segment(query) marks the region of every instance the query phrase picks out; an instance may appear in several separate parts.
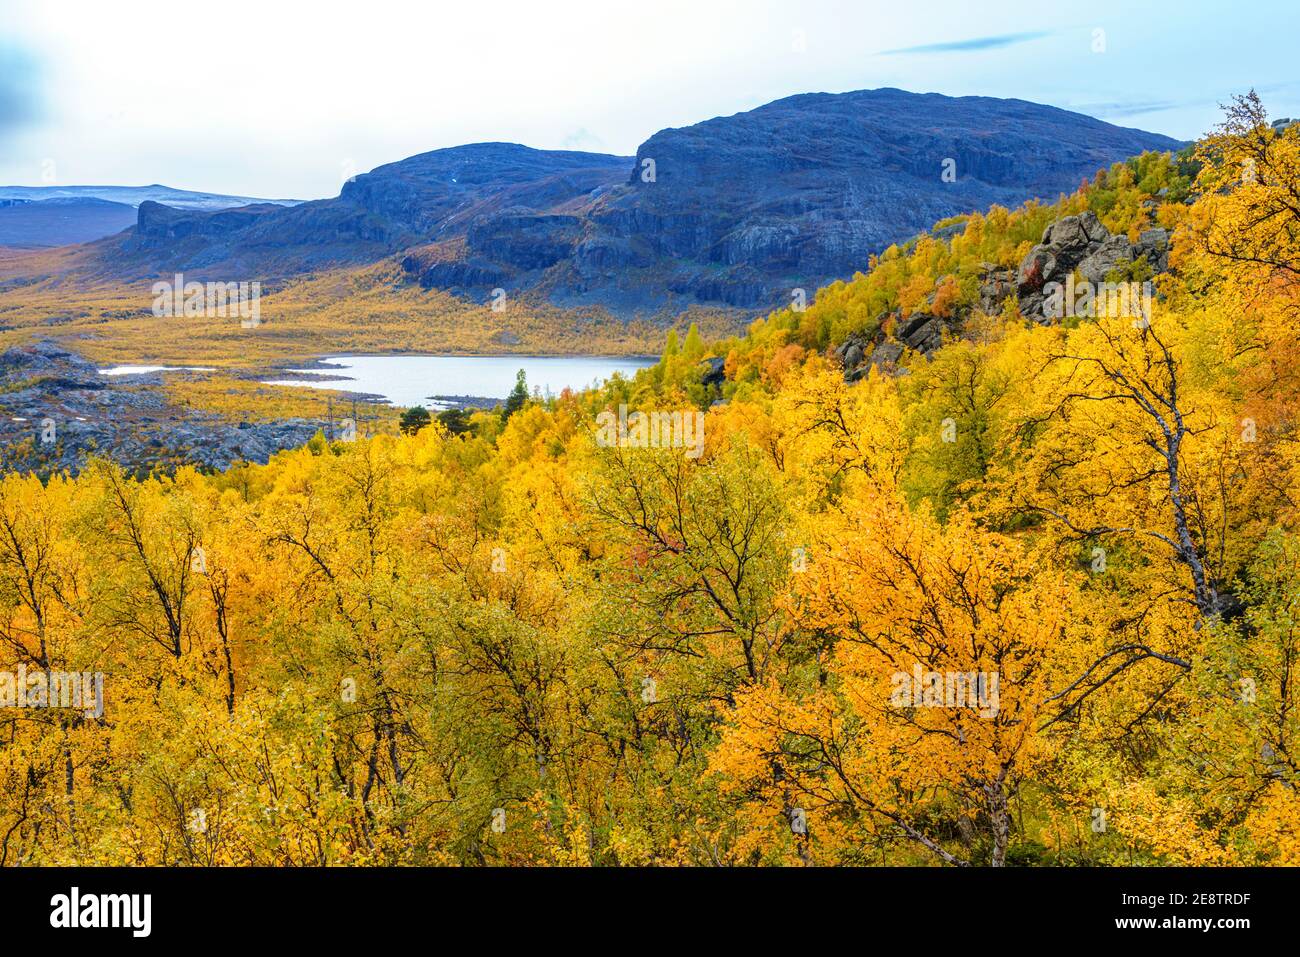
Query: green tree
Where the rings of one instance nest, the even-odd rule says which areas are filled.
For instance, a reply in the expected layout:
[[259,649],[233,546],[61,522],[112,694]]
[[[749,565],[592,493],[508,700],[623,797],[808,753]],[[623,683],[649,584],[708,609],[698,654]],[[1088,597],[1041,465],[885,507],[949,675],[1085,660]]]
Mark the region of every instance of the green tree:
[[399,427],[404,434],[414,434],[430,424],[432,420],[429,412],[422,406],[417,405],[409,408],[402,412],[399,421]]
[[460,435],[471,431],[470,411],[460,408],[452,408],[439,413],[436,418],[449,434]]
[[526,381],[525,371],[521,368],[517,374],[516,383],[506,401],[502,416],[502,423],[507,422],[512,415],[523,408],[529,397],[529,393]]

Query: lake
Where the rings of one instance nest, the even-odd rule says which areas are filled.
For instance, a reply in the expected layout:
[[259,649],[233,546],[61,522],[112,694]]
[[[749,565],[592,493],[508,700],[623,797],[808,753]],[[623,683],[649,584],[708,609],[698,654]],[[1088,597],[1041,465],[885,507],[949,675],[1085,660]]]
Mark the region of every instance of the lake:
[[275,379],[268,384],[339,390],[379,395],[396,406],[443,407],[432,396],[464,396],[504,399],[513,388],[518,370],[524,369],[530,392],[539,387],[544,395],[554,395],[566,388],[581,390],[608,379],[616,372],[630,377],[638,370],[656,363],[655,357],[550,356],[494,356],[403,355],[397,356],[337,356],[323,359],[317,368],[285,370],[290,372],[314,375],[314,379]]
[[100,374],[114,376],[144,374],[165,371],[199,371],[208,372],[215,371],[214,367],[173,366],[155,365],[140,365],[124,364],[98,370]]

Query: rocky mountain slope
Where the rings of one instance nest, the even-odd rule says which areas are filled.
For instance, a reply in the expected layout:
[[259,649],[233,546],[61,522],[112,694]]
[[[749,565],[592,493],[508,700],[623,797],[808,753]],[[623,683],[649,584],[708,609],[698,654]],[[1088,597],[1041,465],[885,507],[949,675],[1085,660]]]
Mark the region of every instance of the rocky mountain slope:
[[135,230],[103,242],[97,253],[103,271],[140,278],[182,270],[198,278],[265,280],[398,255],[409,280],[481,299],[497,288],[544,295],[558,305],[600,304],[622,315],[706,303],[760,310],[789,300],[794,289],[813,290],[865,267],[870,255],[951,215],[1070,191],[1099,168],[1139,152],[1177,148],[1177,141],[1024,101],[883,90],[792,96],[749,112],[658,132],[630,158],[489,143],[438,150],[379,168],[346,184],[339,197],[285,209],[263,203],[211,214],[142,202]]
[[1097,169],[1137,152],[1177,147],[1169,138],[1114,127],[1091,118],[1021,101],[875,90],[837,95],[819,94],[791,97],[745,113],[655,135],[638,150],[637,170],[652,158],[658,181],[648,184],[635,174],[626,187],[606,197],[592,213],[595,236],[572,257],[580,287],[627,281],[606,267],[645,269],[641,286],[652,291],[657,281],[685,297],[749,306],[789,302],[794,287],[809,291],[865,267],[869,256],[952,215],[1071,191]]

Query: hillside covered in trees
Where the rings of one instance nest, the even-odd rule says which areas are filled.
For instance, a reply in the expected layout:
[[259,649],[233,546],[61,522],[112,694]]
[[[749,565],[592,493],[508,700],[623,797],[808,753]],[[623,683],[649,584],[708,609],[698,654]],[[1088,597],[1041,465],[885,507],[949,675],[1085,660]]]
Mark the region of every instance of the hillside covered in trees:
[[[1300,864],[1299,539],[1295,532],[1300,455],[1300,126],[1270,126],[1253,94],[1233,104],[1222,128],[1182,155],[1149,153],[1105,170],[1062,201],[962,217],[864,264],[864,271],[725,340],[671,336],[659,365],[596,390],[474,414],[456,435],[435,421],[415,432],[309,443],[260,465],[134,479],[102,461],[74,478],[6,475],[0,483],[0,672],[102,674],[102,708],[0,708],[0,863],[81,864]],[[1152,253],[1105,258],[1104,283],[1153,283],[1149,310],[1040,315],[1048,275],[1081,282],[1102,248]],[[674,441],[653,442],[627,412],[666,413]],[[1084,225],[1087,259],[1065,258],[1064,221]],[[703,445],[682,440],[699,414]]]

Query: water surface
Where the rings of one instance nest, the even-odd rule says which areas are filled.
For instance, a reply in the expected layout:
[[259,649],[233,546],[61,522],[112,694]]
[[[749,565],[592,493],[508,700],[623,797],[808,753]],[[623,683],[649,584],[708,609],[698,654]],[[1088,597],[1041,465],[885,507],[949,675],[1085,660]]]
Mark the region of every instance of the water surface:
[[100,374],[114,376],[143,374],[167,371],[199,371],[206,372],[215,371],[213,367],[175,366],[122,364],[98,370]]
[[270,384],[340,390],[379,395],[396,406],[439,406],[431,397],[446,396],[504,399],[513,388],[518,370],[524,369],[530,391],[539,387],[544,395],[556,395],[566,388],[581,390],[609,379],[616,371],[627,377],[657,361],[654,357],[536,356],[501,355],[497,356],[400,355],[396,356],[335,356],[321,361],[325,368],[286,370],[313,375],[313,379],[275,379]]

